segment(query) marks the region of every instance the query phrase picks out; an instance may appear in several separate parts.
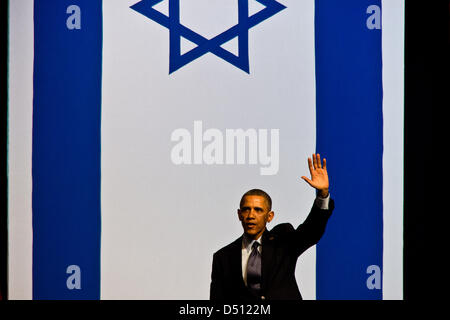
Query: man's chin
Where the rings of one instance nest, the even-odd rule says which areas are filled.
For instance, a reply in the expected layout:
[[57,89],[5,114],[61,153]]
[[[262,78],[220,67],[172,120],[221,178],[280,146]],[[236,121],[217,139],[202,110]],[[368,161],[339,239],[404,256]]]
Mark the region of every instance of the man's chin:
[[253,238],[254,238],[261,233],[261,230],[257,230],[252,228],[253,229],[248,229],[244,230],[244,232],[248,237]]

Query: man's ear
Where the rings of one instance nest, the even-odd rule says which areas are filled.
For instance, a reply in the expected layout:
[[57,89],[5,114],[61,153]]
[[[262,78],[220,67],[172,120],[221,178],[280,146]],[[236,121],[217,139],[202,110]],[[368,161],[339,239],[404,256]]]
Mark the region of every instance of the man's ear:
[[270,211],[268,214],[267,222],[269,222],[273,219],[274,215],[274,211]]
[[239,220],[242,221],[242,219],[241,210],[239,209],[237,209],[237,212]]

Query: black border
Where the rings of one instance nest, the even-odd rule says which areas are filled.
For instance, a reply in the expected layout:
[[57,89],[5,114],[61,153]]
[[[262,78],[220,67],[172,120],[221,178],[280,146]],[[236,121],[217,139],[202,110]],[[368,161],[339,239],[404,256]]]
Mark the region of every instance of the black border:
[[448,61],[450,57],[448,52],[449,42],[449,20],[450,2],[446,0],[433,2],[413,1],[405,1],[405,85],[404,163],[404,225],[403,288],[405,300],[427,300],[440,298],[437,290],[444,279],[440,262],[445,251],[439,252],[445,232],[443,218],[446,197],[445,186],[440,186],[444,173],[442,165],[445,157],[446,142],[435,142],[437,135],[432,133],[437,129],[433,124],[444,109],[450,106],[448,96],[450,92]]
[[0,21],[2,21],[1,28],[1,41],[4,45],[1,46],[3,63],[1,63],[1,68],[0,73],[2,76],[0,96],[1,102],[0,114],[1,122],[1,143],[0,147],[3,151],[0,162],[1,173],[0,192],[1,202],[0,217],[0,299],[6,300],[8,296],[7,276],[8,256],[8,232],[7,221],[8,195],[7,158],[7,119],[8,83],[7,74],[8,52],[8,31],[9,25],[8,21],[9,9],[9,1],[0,1]]

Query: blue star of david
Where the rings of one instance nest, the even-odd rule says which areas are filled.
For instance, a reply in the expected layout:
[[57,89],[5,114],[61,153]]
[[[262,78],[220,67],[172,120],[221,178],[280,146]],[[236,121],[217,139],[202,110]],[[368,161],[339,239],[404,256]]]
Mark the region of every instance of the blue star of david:
[[[184,26],[180,22],[180,0],[169,0],[169,17],[152,8],[157,4],[164,0],[143,0],[129,7],[170,30],[170,37],[169,74],[174,72],[203,55],[209,52],[219,57],[249,74],[248,35],[249,29],[286,8],[286,7],[275,0],[254,0],[265,6],[265,8],[249,17],[248,6],[248,0],[238,0],[238,23],[232,27],[211,39],[206,38]],[[221,45],[236,37],[238,37],[238,54],[237,56],[221,47]],[[181,36],[196,44],[198,46],[181,55]]]

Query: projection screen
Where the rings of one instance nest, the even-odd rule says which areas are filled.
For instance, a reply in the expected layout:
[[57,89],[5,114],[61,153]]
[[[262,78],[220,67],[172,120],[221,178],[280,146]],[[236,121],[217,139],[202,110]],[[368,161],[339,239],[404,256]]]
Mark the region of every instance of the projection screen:
[[403,299],[403,77],[404,1],[220,0],[80,0],[42,1],[20,0],[9,2],[8,200],[9,264],[8,275],[9,299],[209,299],[212,254],[243,234],[237,214],[241,194],[252,188],[264,189],[272,198],[275,216],[268,228],[287,221],[296,227],[306,219],[315,198],[315,191],[299,177],[308,174],[307,158],[316,152],[327,159],[331,196],[337,204],[321,240],[298,259],[296,277],[303,299]]

